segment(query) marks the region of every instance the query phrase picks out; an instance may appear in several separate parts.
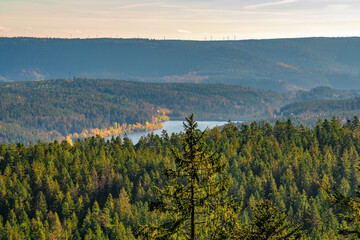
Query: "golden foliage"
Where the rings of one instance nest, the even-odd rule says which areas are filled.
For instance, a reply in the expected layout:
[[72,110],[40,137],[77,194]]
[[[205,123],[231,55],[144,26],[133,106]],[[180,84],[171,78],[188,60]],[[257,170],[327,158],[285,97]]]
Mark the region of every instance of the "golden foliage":
[[163,127],[162,122],[169,120],[169,117],[164,114],[171,112],[166,109],[158,109],[159,116],[152,116],[151,122],[146,121],[145,124],[138,123],[134,124],[129,124],[125,123],[121,124],[114,122],[113,126],[108,128],[98,129],[99,128],[91,129],[85,129],[80,133],[73,133],[66,136],[65,138],[71,145],[73,139],[84,138],[93,136],[98,135],[103,138],[111,136],[122,135],[126,133],[138,132],[143,131],[150,131],[160,129]]

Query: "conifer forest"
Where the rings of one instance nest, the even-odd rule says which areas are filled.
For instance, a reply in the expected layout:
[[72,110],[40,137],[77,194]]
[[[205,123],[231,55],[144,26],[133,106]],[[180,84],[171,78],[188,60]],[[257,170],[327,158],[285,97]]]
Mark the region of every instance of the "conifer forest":
[[319,120],[313,129],[300,125],[295,125],[289,120],[271,125],[265,122],[244,124],[239,128],[229,121],[224,127],[198,131],[192,114],[184,120],[184,132],[169,136],[164,130],[161,136],[149,134],[134,145],[130,139],[117,137],[106,141],[98,136],[75,140],[71,146],[67,141],[40,142],[32,143],[25,147],[22,143],[0,145],[0,239],[341,239],[346,238],[353,239],[360,236],[359,221],[359,199],[357,188],[360,181],[359,163],[360,141],[360,122],[357,117],[343,124],[336,118],[329,120]]

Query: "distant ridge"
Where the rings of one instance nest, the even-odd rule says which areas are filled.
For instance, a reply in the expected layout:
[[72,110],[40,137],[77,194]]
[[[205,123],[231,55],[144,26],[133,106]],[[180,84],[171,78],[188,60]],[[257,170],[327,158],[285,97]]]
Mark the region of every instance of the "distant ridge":
[[279,91],[295,90],[320,86],[327,86],[339,89],[360,89],[360,37],[338,38],[307,38],[227,41],[195,41],[173,40],[125,39],[102,38],[98,39],[67,39],[45,38],[25,38],[0,38],[0,81],[20,81],[39,80],[53,78],[71,78],[76,77],[124,79],[151,82],[225,83]]

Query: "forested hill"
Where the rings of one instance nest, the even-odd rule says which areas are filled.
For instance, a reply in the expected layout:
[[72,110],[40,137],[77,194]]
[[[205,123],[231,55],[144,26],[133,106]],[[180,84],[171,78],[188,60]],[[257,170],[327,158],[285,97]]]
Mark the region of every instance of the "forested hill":
[[157,115],[159,108],[170,110],[167,115],[173,118],[178,118],[194,112],[197,117],[211,119],[235,119],[251,117],[258,117],[271,115],[274,108],[278,108],[286,103],[287,99],[284,94],[252,89],[240,86],[234,86],[219,84],[167,84],[134,82],[115,80],[77,79],[73,80],[56,80],[21,82],[0,83],[0,143],[15,142],[21,142],[27,144],[31,139],[34,143],[39,139],[46,141],[63,138],[69,134],[78,133],[95,128],[102,129],[125,124],[148,123]]
[[69,78],[78,77],[124,79],[163,82],[189,82],[239,84],[251,87],[286,91],[290,89],[311,88],[318,86],[328,86],[341,89],[349,89],[360,88],[360,38],[314,38],[234,41],[187,41],[135,39],[49,39],[27,38],[0,38],[0,81],[34,80],[56,78]]
[[358,97],[356,98],[347,99],[339,100],[323,100],[300,102],[292,103],[285,106],[280,109],[281,114],[286,117],[289,117],[293,115],[306,118],[310,117],[321,118],[330,118],[334,116],[343,119],[348,119],[356,115],[359,115],[360,109],[360,98]]
[[360,96],[360,90],[339,90],[324,86],[320,86],[309,90],[308,91],[300,90],[295,92],[295,101],[303,101],[322,100],[335,100],[348,99]]

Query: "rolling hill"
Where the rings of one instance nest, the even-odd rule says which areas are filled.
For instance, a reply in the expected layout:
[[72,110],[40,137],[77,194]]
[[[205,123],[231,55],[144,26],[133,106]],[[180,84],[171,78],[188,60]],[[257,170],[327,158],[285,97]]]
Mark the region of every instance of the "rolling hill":
[[222,83],[283,91],[321,86],[327,86],[339,89],[352,89],[360,88],[360,38],[316,38],[229,41],[189,41],[134,39],[56,39],[34,38],[0,38],[0,81],[17,81],[38,80],[56,78],[66,78],[70,79],[74,77],[124,79],[150,82]]
[[285,106],[280,109],[281,114],[286,117],[289,117],[293,115],[301,117],[311,117],[316,116],[314,117],[330,118],[334,116],[336,117],[345,118],[349,119],[356,115],[360,115],[360,97],[355,98],[338,100],[318,100],[292,103]]

